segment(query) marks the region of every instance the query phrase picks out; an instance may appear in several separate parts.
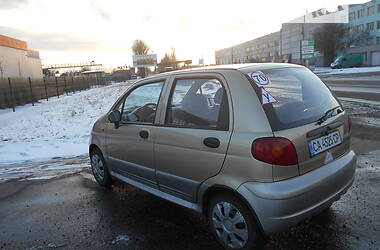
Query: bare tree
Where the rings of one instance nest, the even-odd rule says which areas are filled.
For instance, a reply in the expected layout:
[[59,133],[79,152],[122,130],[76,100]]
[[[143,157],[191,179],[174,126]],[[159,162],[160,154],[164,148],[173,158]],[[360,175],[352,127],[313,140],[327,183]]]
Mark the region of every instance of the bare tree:
[[148,45],[143,41],[143,40],[137,39],[133,42],[132,46],[132,50],[134,55],[144,55],[149,53],[150,49]]
[[160,60],[160,64],[163,66],[167,67],[169,66],[173,68],[173,69],[177,69],[177,62],[176,64],[177,58],[175,53],[175,49],[173,46],[168,53],[165,53],[164,57]]
[[177,67],[177,64],[176,63],[177,59],[175,51],[175,47],[172,47],[170,50],[170,57],[172,64],[173,62],[173,66],[176,70]]
[[317,51],[323,53],[324,57],[324,66],[328,66],[333,61],[337,54],[339,50],[343,48],[342,40],[344,36],[345,30],[343,24],[330,23],[326,23],[319,28],[315,30],[313,34],[315,41],[315,46]]

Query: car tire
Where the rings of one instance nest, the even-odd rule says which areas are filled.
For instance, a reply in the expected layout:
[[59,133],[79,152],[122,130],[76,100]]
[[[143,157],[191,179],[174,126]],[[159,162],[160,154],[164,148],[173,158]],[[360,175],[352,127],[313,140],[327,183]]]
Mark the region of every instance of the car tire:
[[[232,250],[232,249],[237,250],[260,249],[262,246],[262,242],[263,238],[259,229],[258,223],[251,211],[241,200],[233,195],[225,194],[220,194],[215,196],[210,200],[208,208],[208,217],[210,221],[210,227],[215,238],[225,249]],[[226,214],[226,209],[228,209],[230,213]]]
[[103,155],[99,149],[97,148],[93,148],[95,149],[91,150],[90,155],[91,169],[94,176],[99,185],[106,187],[110,187],[112,184],[112,179],[109,173],[108,168],[104,159]]

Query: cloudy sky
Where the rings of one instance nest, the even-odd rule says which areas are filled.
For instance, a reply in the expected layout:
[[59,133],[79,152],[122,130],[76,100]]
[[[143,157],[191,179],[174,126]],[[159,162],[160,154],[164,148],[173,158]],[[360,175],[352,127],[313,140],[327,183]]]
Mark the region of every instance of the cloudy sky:
[[354,0],[289,0],[285,1],[271,0],[260,1],[256,0],[215,1],[197,0],[188,1],[142,0],[137,1],[119,0],[0,0],[0,34],[27,41],[29,49],[39,49],[43,64],[60,63],[71,63],[93,61],[109,66],[131,65],[132,61],[130,48],[134,39],[142,39],[147,42],[153,53],[157,53],[159,58],[172,47],[176,48],[177,57],[181,59],[192,59],[194,63],[198,63],[198,59],[204,57],[206,63],[214,63],[214,51],[279,30],[282,23],[317,9],[326,8],[332,11],[339,5],[365,2]]

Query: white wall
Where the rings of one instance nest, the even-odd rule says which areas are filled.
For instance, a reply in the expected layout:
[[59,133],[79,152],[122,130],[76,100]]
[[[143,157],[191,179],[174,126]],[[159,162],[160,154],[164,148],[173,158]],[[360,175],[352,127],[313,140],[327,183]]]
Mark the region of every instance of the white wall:
[[42,70],[41,61],[39,58],[27,57],[27,51],[6,47],[0,45],[0,78],[1,76],[1,67],[3,70],[3,77],[28,77],[37,78],[42,77]]

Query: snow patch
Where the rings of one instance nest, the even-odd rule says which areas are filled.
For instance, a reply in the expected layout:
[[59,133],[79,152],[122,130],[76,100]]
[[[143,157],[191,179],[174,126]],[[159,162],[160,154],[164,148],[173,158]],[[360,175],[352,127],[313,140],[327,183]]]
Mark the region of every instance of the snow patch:
[[367,126],[378,128],[380,128],[380,119],[376,117],[354,117],[351,119],[355,120],[356,123]]
[[21,107],[16,107],[16,112],[12,112],[12,109],[0,110],[0,123],[3,127],[0,131],[0,164],[8,164],[27,161],[36,161],[55,158],[53,157],[71,157],[86,154],[88,150],[88,143],[91,130],[94,123],[100,116],[106,113],[120,95],[123,94],[130,84],[129,82],[123,82],[104,87],[91,89],[66,96],[57,97],[41,101],[34,106],[30,105],[26,105]]
[[350,115],[360,115],[375,114],[380,112],[380,105],[379,105],[374,101],[366,101],[368,100],[360,101],[359,99],[349,98],[338,98],[341,100],[343,107],[347,110]]
[[121,244],[128,244],[130,240],[130,237],[127,235],[118,235],[115,240],[112,241],[112,245]]
[[26,181],[47,180],[59,177],[63,175],[72,174],[81,172],[85,170],[91,171],[90,165],[88,157],[80,157],[72,159],[60,159],[52,160],[44,162],[25,162],[21,164],[15,164],[4,166],[0,166],[0,182],[7,181],[13,179],[18,179],[21,181]]

